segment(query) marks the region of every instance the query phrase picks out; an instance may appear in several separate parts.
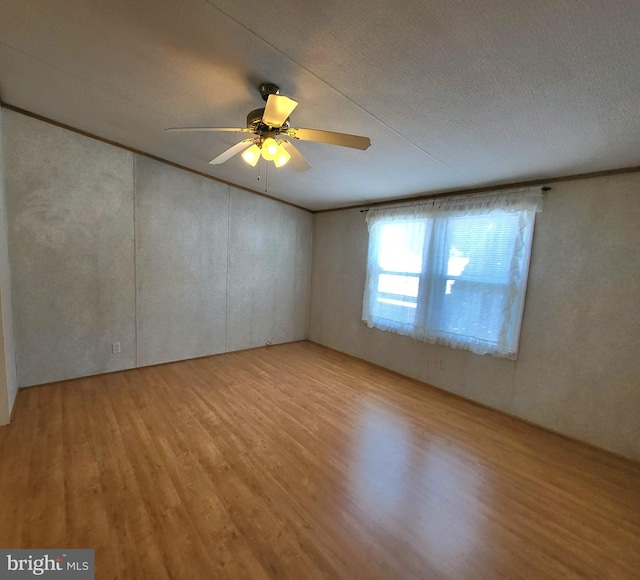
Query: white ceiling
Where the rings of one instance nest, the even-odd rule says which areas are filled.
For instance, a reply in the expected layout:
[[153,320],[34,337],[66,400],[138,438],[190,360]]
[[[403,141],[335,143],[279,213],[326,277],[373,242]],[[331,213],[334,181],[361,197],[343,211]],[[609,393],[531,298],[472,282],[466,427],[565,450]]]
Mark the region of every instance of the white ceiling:
[[325,129],[369,136],[373,146],[365,152],[315,143],[297,143],[314,168],[299,175],[289,167],[269,171],[269,195],[315,210],[372,201],[640,165],[640,2],[636,0],[481,0],[408,0],[402,3],[385,0],[272,0],[268,2],[221,0],[4,0],[0,5],[0,98],[9,104],[260,192],[264,184],[239,156],[218,167],[207,162],[243,137],[239,134],[169,134],[162,129],[175,125],[244,126],[247,112],[264,105],[256,88],[263,81],[279,83],[282,93],[299,101],[291,126]]

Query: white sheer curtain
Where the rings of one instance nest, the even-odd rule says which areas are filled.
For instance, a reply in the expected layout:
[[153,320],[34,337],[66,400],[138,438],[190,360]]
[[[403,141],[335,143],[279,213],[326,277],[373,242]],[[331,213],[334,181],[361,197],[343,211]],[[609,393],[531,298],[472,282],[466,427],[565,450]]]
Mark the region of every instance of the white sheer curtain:
[[367,275],[363,306],[363,320],[370,326],[410,336],[422,340],[470,350],[476,353],[507,357],[516,357],[525,294],[535,215],[542,207],[542,193],[538,188],[488,194],[450,197],[403,206],[368,210],[367,219],[370,234]]

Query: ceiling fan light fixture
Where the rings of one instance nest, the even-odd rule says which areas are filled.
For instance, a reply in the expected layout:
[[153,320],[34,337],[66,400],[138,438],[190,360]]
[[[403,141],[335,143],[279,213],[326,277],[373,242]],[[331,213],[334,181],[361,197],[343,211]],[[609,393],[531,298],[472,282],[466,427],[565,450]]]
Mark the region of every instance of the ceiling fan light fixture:
[[281,144],[278,145],[278,151],[274,160],[275,166],[279,168],[284,166],[291,159],[291,155],[284,148]]
[[271,137],[267,137],[264,141],[262,145],[262,157],[266,160],[272,161],[275,159],[279,152],[280,147],[275,139]]
[[257,165],[260,157],[268,161],[273,161],[274,165],[279,168],[289,163],[295,172],[303,172],[308,170],[312,167],[290,140],[308,141],[362,150],[368,149],[372,143],[368,137],[323,130],[291,127],[289,117],[298,104],[295,100],[279,94],[279,88],[271,83],[263,83],[260,87],[261,96],[266,102],[266,107],[252,110],[247,116],[246,127],[176,127],[166,129],[170,131],[202,131],[248,133],[253,135],[229,148],[210,161],[210,165],[220,165],[241,152],[245,162],[253,167]]
[[261,154],[261,149],[255,142],[252,146],[247,149],[242,153],[242,157],[246,163],[252,166],[256,165],[259,159]]

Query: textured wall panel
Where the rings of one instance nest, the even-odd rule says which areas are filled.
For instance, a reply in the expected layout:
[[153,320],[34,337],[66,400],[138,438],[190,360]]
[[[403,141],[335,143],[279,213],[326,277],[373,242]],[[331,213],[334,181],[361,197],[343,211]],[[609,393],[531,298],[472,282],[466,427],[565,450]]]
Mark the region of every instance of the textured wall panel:
[[299,221],[303,222],[299,232],[305,240],[304,228],[309,216],[306,212],[262,198],[238,189],[231,188],[230,218],[227,351],[230,351],[290,341],[303,337],[305,320],[299,310],[305,306],[300,297],[300,287],[296,293],[296,271],[299,267],[304,277],[305,252],[310,249],[308,240],[300,248],[301,253],[297,260]]
[[[8,110],[7,117],[6,155],[12,267],[15,273],[13,288],[19,385],[25,386],[136,366],[144,366],[273,343],[305,339],[307,328],[313,219],[309,213],[228,186],[33,119]],[[120,342],[121,354],[112,354],[113,342]]]
[[226,302],[229,187],[225,185],[141,156],[136,156],[136,246],[138,345],[138,364],[142,366],[224,352],[226,328]]
[[[135,366],[135,330],[133,212],[133,154],[10,111],[5,111],[5,154],[10,236],[15,334],[19,385],[24,386],[127,368]],[[112,354],[112,342],[121,342],[121,354]]]
[[[423,343],[387,332],[369,329],[360,321],[368,239],[364,216],[355,209],[315,215],[313,265],[309,339],[387,367],[582,440],[640,460],[640,312],[637,305],[640,294],[640,228],[640,174],[627,175],[555,184],[537,220],[518,362]],[[444,368],[437,368],[438,358],[444,361]]]
[[301,340],[306,339],[308,331],[308,320],[311,270],[313,227],[313,214],[300,211],[296,213],[297,236],[295,276],[293,324],[291,340]]
[[544,211],[537,222],[521,341],[521,353],[515,369],[512,412],[561,432],[640,459],[640,265],[640,173],[620,176],[557,184],[545,202]]
[[0,108],[0,425],[8,424],[17,390],[17,384],[15,354],[15,343],[13,329],[13,321],[11,287],[11,278],[9,262],[8,241],[8,218],[7,213],[3,147],[2,143],[3,127],[3,118],[4,111]]

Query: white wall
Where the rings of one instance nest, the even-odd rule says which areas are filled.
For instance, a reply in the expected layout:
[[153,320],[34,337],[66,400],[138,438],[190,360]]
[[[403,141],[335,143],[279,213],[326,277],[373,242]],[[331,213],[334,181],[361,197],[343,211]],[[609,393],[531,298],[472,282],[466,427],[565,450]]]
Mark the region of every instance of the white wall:
[[[365,277],[368,236],[364,214],[355,209],[315,214],[309,339],[529,420],[559,432],[640,460],[640,252],[640,173],[601,178],[557,183],[545,198],[544,210],[537,218],[518,362],[423,343],[390,333],[368,328],[360,321]],[[446,367],[441,371],[435,364],[442,357]]]
[[[129,152],[5,109],[5,149],[14,321],[17,357],[18,384],[23,386],[135,367],[135,285],[133,231],[133,154]],[[121,355],[112,354],[111,343],[121,342]]]
[[232,188],[230,210],[227,349],[236,350],[306,338],[307,326],[311,264],[312,214],[256,196],[250,193]]
[[193,174],[144,157],[136,156],[136,255],[138,362],[140,366],[210,354],[305,339],[307,325],[312,226],[312,214]]
[[226,294],[227,276],[229,187],[225,185],[144,157],[136,156],[136,256],[138,365],[142,366],[216,353],[225,352],[226,322]]
[[[311,214],[193,174],[6,109],[4,138],[18,377],[19,387],[182,359],[303,338],[306,332],[312,225]],[[121,354],[112,353],[113,342],[120,342]]]
[[4,132],[3,111],[0,108],[0,425],[4,425],[9,422],[17,391],[17,386],[12,306],[11,287],[11,275],[9,263],[8,238],[8,225],[6,201],[5,174],[5,168],[2,143],[2,136]]

